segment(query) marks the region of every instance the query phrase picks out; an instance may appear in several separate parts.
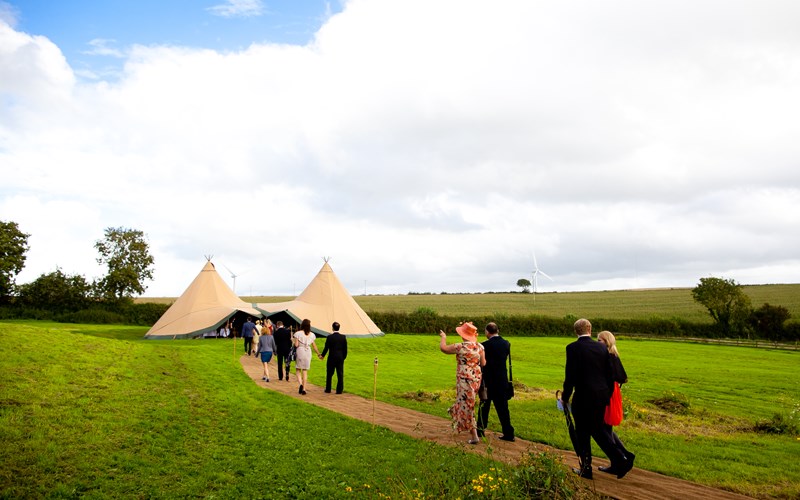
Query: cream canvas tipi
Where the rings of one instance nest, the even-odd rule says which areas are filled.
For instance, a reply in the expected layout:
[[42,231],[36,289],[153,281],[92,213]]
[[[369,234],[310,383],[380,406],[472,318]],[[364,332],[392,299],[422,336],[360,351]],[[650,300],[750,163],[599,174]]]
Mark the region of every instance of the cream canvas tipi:
[[218,328],[239,311],[257,317],[261,317],[261,313],[239,298],[224,281],[217,272],[212,262],[209,259],[199,274],[184,292],[161,317],[148,332],[144,337],[150,339],[171,338],[184,338],[195,337],[207,332]]
[[341,326],[340,333],[350,337],[371,337],[385,335],[361,308],[342,284],[326,260],[320,271],[299,296],[293,301],[278,303],[259,303],[254,306],[267,317],[283,313],[287,314],[298,323],[305,319],[310,319],[313,333],[325,336],[331,334],[331,326],[334,321],[339,322]]

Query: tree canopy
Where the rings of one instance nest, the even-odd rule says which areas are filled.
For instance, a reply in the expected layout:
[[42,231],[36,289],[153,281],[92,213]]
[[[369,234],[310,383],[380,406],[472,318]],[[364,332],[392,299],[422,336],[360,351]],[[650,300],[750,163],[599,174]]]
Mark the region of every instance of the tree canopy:
[[524,278],[517,280],[517,286],[521,288],[523,293],[528,293],[531,286],[531,284],[530,280]]
[[96,262],[107,265],[108,273],[98,283],[99,290],[107,298],[129,298],[136,294],[142,294],[146,289],[144,282],[152,279],[154,259],[150,253],[146,237],[142,231],[120,227],[118,228],[106,228],[104,239],[96,241],[95,247],[100,254]]
[[704,306],[718,325],[723,336],[729,336],[733,333],[744,333],[751,313],[750,299],[744,292],[743,288],[732,279],[727,279],[712,277],[700,278],[700,283],[691,291],[694,300]]
[[26,254],[29,248],[28,243],[29,234],[23,233],[19,228],[17,222],[12,222],[0,221],[0,297],[6,297],[11,295],[15,282],[16,275],[23,269],[26,259]]

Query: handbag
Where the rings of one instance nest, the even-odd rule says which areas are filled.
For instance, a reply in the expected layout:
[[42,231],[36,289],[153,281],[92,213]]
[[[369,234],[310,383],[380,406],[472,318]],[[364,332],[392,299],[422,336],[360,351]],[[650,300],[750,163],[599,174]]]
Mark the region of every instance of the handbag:
[[478,396],[481,402],[482,401],[486,401],[489,399],[488,396],[488,390],[485,384],[482,379],[480,386],[478,390]]
[[623,421],[623,412],[621,392],[619,384],[620,383],[614,382],[614,388],[608,405],[605,410],[604,416],[604,420],[607,425],[613,426],[617,426]]
[[514,396],[513,376],[512,365],[512,361],[510,347],[510,342],[509,345],[508,367],[509,371],[509,379],[506,392],[507,399],[511,400]]

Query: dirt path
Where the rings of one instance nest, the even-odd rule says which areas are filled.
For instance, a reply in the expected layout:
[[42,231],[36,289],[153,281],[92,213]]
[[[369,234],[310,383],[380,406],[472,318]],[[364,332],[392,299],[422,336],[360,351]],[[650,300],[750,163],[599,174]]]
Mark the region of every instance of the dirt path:
[[[242,356],[240,361],[246,374],[260,386],[335,412],[417,438],[449,446],[461,446],[471,452],[486,455],[486,443],[473,446],[464,444],[468,438],[465,433],[453,434],[449,419],[435,416],[346,393],[340,395],[324,393],[323,387],[309,385],[305,396],[299,395],[295,375],[291,375],[291,382],[277,380],[277,368],[274,362],[270,363],[270,372],[273,377],[269,383],[262,381],[263,366],[257,358]],[[617,480],[615,476],[598,472],[594,473],[593,485],[597,492],[620,499],[744,499],[748,497],[635,468],[623,480]],[[515,465],[524,453],[530,450],[554,450],[543,445],[519,439],[514,442],[508,442],[497,439],[498,434],[487,430],[486,437],[491,445],[494,459]],[[577,466],[578,461],[573,451],[555,450],[563,455],[567,464]],[[595,458],[592,465],[609,465],[606,460]]]

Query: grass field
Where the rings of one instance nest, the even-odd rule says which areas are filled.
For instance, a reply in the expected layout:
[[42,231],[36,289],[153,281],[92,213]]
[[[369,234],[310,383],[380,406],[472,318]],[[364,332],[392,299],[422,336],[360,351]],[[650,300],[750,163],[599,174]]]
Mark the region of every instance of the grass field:
[[[56,324],[39,322],[0,322],[0,367],[4,373],[0,393],[0,498],[299,498],[437,498],[474,495],[485,474],[509,479],[494,498],[519,498],[533,483],[514,482],[514,470],[460,449],[438,446],[372,426],[261,388],[252,382],[233,355],[231,341],[147,341],[142,338],[147,328]],[[592,495],[559,462],[547,457],[535,457],[529,478],[546,465],[549,492],[560,490]]]
[[[154,497],[196,496],[229,498],[275,496],[306,498],[389,495],[395,498],[469,496],[471,481],[496,464],[455,449],[442,448],[369,426],[257,387],[243,372],[231,350],[231,340],[143,341],[146,328],[0,322],[0,361],[5,380],[0,387],[0,464],[0,497]],[[795,381],[799,353],[758,349],[621,339],[619,345],[631,382],[624,388],[627,416],[618,433],[636,455],[639,467],[759,497],[800,497],[800,442],[797,435],[800,389]],[[346,391],[372,397],[373,359],[379,357],[378,398],[443,417],[454,396],[454,359],[438,352],[438,337],[389,335],[377,339],[351,339],[346,369]],[[556,411],[553,394],[562,381],[565,338],[511,338],[518,397],[511,401],[512,420],[520,437],[564,448],[570,447],[562,416]],[[774,435],[753,432],[756,421],[774,421],[778,413],[793,431]],[[667,400],[687,403],[682,412],[666,411],[648,401],[667,396]],[[313,362],[310,379],[315,385],[324,383],[323,363]]]

